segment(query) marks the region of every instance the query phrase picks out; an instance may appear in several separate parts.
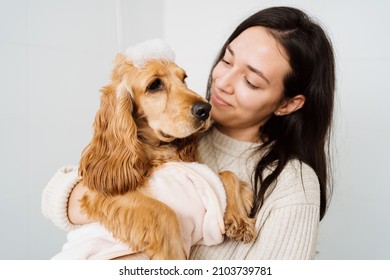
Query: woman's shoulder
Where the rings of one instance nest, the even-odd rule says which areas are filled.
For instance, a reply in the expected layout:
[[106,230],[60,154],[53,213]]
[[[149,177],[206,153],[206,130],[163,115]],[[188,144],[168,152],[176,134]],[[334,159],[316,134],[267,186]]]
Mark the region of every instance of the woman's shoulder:
[[320,186],[318,178],[314,170],[307,164],[294,158],[293,160],[288,161],[281,173],[279,174],[269,198],[273,197],[273,200],[278,201],[282,206],[286,204],[289,205],[320,205]]
[[306,187],[307,188],[313,188],[319,191],[319,183],[318,178],[314,170],[307,164],[297,159],[293,159],[288,161],[285,167],[281,173],[281,175],[279,179],[286,179],[290,181],[298,181],[298,183],[308,183]]

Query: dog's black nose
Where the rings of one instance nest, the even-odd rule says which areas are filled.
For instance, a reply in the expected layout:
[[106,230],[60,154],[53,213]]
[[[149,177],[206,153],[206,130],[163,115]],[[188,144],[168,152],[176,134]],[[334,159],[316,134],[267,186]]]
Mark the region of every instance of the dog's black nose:
[[198,102],[196,103],[195,103],[191,110],[192,113],[198,120],[203,121],[207,120],[209,117],[209,113],[211,109],[211,105],[209,103],[205,102]]

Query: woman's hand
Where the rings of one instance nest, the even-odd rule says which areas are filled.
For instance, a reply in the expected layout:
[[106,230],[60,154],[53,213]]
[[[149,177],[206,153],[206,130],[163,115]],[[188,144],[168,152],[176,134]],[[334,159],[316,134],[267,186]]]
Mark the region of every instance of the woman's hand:
[[70,223],[78,225],[85,224],[93,222],[93,221],[88,218],[86,214],[81,211],[80,199],[82,198],[84,194],[88,192],[88,187],[84,186],[82,181],[81,181],[74,187],[70,195],[68,202],[68,216]]

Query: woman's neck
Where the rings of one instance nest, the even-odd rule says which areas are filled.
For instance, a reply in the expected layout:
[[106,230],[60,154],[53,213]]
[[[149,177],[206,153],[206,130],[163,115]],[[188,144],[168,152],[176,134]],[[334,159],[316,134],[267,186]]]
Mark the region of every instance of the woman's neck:
[[244,129],[236,128],[231,128],[219,125],[220,124],[215,124],[215,126],[221,133],[234,139],[240,141],[246,142],[259,143],[260,141],[259,135],[258,131],[254,131],[253,129],[248,129],[242,128]]

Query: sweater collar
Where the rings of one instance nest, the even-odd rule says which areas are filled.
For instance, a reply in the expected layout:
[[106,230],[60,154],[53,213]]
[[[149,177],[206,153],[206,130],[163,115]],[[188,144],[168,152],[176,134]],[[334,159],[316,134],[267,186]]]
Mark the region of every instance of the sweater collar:
[[257,143],[242,141],[237,140],[226,135],[221,132],[215,127],[213,127],[210,131],[210,136],[212,140],[212,143],[215,149],[222,151],[229,154],[233,156],[240,157],[247,151],[252,151],[256,148],[260,147],[261,143]]

